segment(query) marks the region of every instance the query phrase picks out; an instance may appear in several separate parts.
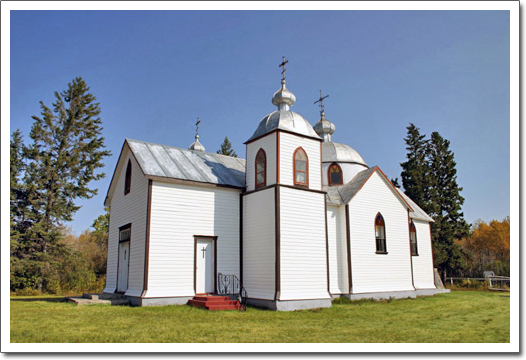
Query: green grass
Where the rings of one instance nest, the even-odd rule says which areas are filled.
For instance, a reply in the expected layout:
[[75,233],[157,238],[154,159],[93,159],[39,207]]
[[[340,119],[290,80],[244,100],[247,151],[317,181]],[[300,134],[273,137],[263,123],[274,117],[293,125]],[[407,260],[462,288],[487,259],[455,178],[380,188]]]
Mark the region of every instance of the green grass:
[[410,342],[451,342],[478,343],[510,341],[510,301],[509,294],[487,292],[455,291],[448,294],[442,294],[432,297],[400,300],[340,302],[333,304],[333,308],[285,312],[278,312],[249,307],[247,312],[229,311],[214,312],[187,306],[141,307],[100,305],[80,306],[65,302],[63,297],[11,297],[11,343],[26,342],[32,343],[51,342],[93,343],[102,342],[172,343],[183,342],[282,342],[286,343],[307,342],[387,343]]

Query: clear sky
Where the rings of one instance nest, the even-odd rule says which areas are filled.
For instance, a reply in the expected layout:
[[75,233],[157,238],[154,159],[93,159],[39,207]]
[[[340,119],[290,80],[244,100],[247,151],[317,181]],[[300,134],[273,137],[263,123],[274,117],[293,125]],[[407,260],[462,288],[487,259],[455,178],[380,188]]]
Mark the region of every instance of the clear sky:
[[[510,13],[506,11],[11,11],[10,22],[10,133],[20,127],[27,141],[32,122],[31,115],[40,115],[39,100],[51,107],[54,91],[63,91],[74,77],[82,76],[100,103],[107,148],[114,154],[105,160],[106,179],[90,184],[100,190],[93,199],[78,201],[82,208],[69,225],[78,234],[89,228],[95,218],[103,212],[103,203],[124,139],[128,138],[186,148],[194,141],[196,117],[201,117],[200,140],[208,152],[216,152],[225,136],[229,137],[237,154],[245,158],[244,142],[251,136],[264,116],[275,110],[270,98],[280,87],[280,64],[283,54],[287,59],[287,86],[298,98],[292,110],[299,113],[314,125],[319,118],[319,108],[313,104],[321,90],[330,97],[324,101],[326,118],[337,126],[332,140],[350,145],[359,152],[369,166],[379,165],[389,178],[399,177],[406,154],[404,139],[407,125],[412,121],[426,136],[436,131],[449,140],[457,163],[458,181],[465,199],[463,210],[467,221],[501,219],[510,214]],[[7,141],[8,134],[2,133],[2,140]]]

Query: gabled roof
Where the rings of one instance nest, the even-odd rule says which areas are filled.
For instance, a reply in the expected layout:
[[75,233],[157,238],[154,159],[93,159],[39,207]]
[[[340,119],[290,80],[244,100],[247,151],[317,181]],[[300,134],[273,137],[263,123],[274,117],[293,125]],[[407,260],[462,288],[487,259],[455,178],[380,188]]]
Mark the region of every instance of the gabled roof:
[[366,169],[356,174],[352,180],[342,186],[334,187],[324,186],[324,189],[327,193],[327,202],[336,205],[348,204],[364,185],[375,171],[378,171],[379,173],[386,181],[395,193],[410,211],[414,211],[412,207],[401,194],[380,169],[377,165],[368,169]]
[[410,218],[420,220],[431,222],[434,222],[433,218],[431,217],[423,210],[410,198],[404,193],[402,191],[398,191],[411,206],[414,210],[409,214]]
[[[129,149],[138,163],[142,171],[147,178],[156,179],[175,179],[239,188],[244,188],[245,184],[245,160],[233,157],[199,151],[194,151],[163,145],[130,139],[126,139],[123,146],[120,157],[115,170],[116,173],[119,168],[119,164],[123,153]],[[107,193],[106,201],[112,193],[112,187],[114,186],[115,174],[114,174]]]

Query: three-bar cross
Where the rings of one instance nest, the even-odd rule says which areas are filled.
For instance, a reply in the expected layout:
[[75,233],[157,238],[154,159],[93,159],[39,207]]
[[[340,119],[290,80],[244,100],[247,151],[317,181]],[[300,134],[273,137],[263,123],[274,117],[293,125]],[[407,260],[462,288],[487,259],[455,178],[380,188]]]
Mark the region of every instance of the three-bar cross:
[[320,113],[324,111],[324,109],[323,100],[328,97],[330,96],[328,95],[327,94],[324,98],[322,95],[322,90],[320,90],[320,98],[316,101],[313,103],[315,104],[319,102],[321,104],[319,105],[321,110],[320,109]]
[[285,68],[285,64],[289,63],[288,62],[288,60],[285,61],[285,56],[283,56],[283,60],[281,64],[280,63],[279,67],[283,67],[283,71],[281,72],[282,76],[282,80],[285,80],[285,73],[286,69]]

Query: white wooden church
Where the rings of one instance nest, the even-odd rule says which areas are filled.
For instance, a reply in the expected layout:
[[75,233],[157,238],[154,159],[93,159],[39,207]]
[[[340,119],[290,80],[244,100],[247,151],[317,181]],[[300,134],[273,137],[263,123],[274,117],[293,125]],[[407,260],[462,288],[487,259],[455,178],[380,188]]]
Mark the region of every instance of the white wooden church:
[[246,143],[246,160],[206,152],[198,138],[186,149],[126,139],[123,146],[105,201],[110,213],[106,293],[122,293],[135,305],[185,304],[197,294],[218,293],[218,274],[231,275],[243,284],[249,304],[280,310],[330,307],[332,298],[344,296],[351,299],[370,298],[401,298],[435,294],[441,291],[435,286],[430,229],[433,220],[409,198],[395,188],[378,166],[369,167],[352,146],[331,141],[336,126],[325,118],[321,94],[321,119],[313,126],[299,114],[290,110],[296,99],[287,88],[283,70],[282,86],[271,99],[277,110],[264,117]]

